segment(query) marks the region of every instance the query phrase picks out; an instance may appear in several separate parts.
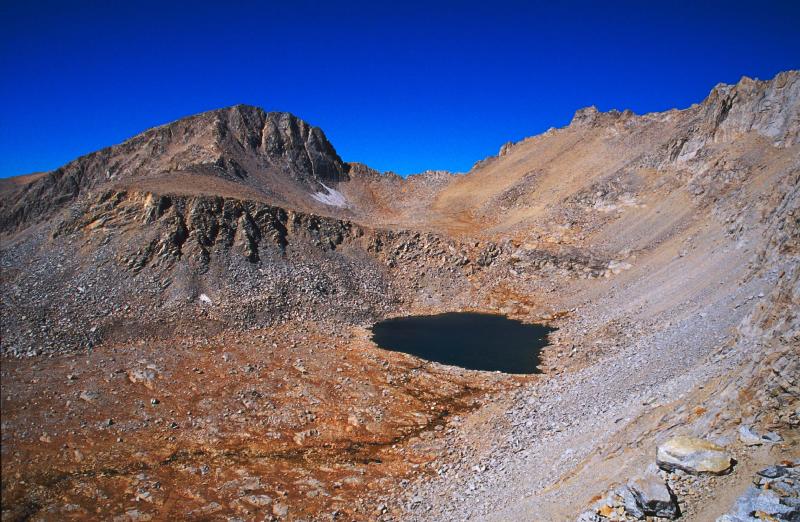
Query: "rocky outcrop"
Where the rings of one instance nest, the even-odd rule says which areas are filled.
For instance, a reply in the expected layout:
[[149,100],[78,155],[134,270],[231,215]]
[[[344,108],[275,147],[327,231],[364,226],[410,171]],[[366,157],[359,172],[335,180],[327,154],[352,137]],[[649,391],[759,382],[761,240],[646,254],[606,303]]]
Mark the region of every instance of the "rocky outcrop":
[[351,178],[359,178],[371,181],[382,181],[389,180],[395,182],[399,182],[403,180],[402,177],[393,172],[381,172],[368,166],[368,165],[358,162],[350,162],[347,164],[348,168],[348,173]]
[[772,80],[762,81],[744,77],[735,85],[720,84],[714,88],[709,96],[701,105],[702,131],[715,141],[730,141],[740,135],[749,132],[755,132],[770,139],[779,147],[787,147],[800,143],[800,71],[789,71],[778,74]]
[[221,197],[162,195],[121,191],[108,191],[84,207],[74,210],[71,216],[60,223],[54,232],[55,237],[82,232],[96,235],[123,232],[137,235],[142,241],[127,241],[133,248],[120,256],[120,263],[136,272],[147,266],[163,266],[188,258],[198,270],[207,266],[213,255],[239,255],[257,264],[266,249],[283,256],[290,242],[300,241],[323,251],[334,251],[340,244],[356,242],[388,267],[416,265],[459,266],[473,265],[479,267],[490,266],[503,249],[493,242],[460,242],[434,233],[409,230],[374,229],[343,220],[288,210],[252,201]]
[[778,522],[792,522],[800,519],[800,462],[786,462],[785,465],[779,465],[771,466],[758,472],[752,484],[738,500],[732,510],[728,513],[718,518],[716,522],[758,522],[766,520]]
[[[466,291],[465,276],[492,267],[504,249],[492,242],[459,241],[436,233],[366,227],[346,220],[290,210],[250,200],[216,196],[194,196],[111,190],[72,206],[61,221],[53,224],[50,237],[38,239],[33,252],[21,253],[28,243],[14,244],[2,252],[1,263],[8,268],[22,255],[37,260],[25,271],[11,273],[4,287],[8,290],[1,309],[10,326],[5,329],[3,352],[20,355],[69,350],[93,344],[110,335],[118,321],[152,324],[169,315],[178,320],[197,313],[199,305],[213,308],[217,320],[247,328],[281,323],[298,316],[317,320],[342,316],[351,321],[377,319],[414,296],[394,287],[428,278],[452,291]],[[79,317],[101,317],[88,332]],[[26,328],[34,316],[46,329]],[[51,306],[38,306],[44,295]],[[66,322],[54,319],[65,314],[71,317]]]
[[619,486],[596,502],[590,510],[583,512],[576,518],[576,522],[595,522],[640,520],[651,517],[658,517],[671,520],[680,517],[681,513],[676,495],[665,481],[657,467],[651,464],[643,473],[628,480],[626,484]]
[[618,121],[623,121],[634,116],[633,112],[629,110],[620,111],[613,109],[607,112],[602,112],[598,110],[596,106],[589,106],[576,111],[570,123],[570,126],[578,126],[597,127],[612,124]]
[[759,81],[745,77],[735,85],[721,84],[715,87],[707,98],[690,112],[694,115],[685,131],[674,138],[667,147],[669,160],[684,164],[696,157],[698,153],[710,144],[722,142],[731,142],[745,133],[755,133],[764,137],[778,147],[789,147],[800,143],[800,71],[787,71],[768,81]]
[[146,266],[174,262],[188,256],[197,268],[207,267],[213,253],[225,255],[236,252],[252,262],[259,262],[261,248],[273,249],[277,253],[284,253],[290,237],[299,235],[316,247],[332,251],[347,238],[351,239],[363,235],[363,230],[349,222],[286,210],[261,203],[222,197],[158,195],[150,193],[130,193],[122,191],[106,193],[57,227],[55,235],[70,234],[81,230],[93,233],[127,230],[143,238],[143,243],[132,241],[134,252],[120,256],[121,263],[136,272]]

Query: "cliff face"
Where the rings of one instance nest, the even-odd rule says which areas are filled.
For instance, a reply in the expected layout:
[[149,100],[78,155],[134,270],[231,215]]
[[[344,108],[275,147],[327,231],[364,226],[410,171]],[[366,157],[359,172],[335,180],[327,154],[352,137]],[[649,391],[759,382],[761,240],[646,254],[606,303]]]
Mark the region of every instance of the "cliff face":
[[734,86],[726,85],[718,85],[703,103],[703,117],[707,132],[717,141],[731,141],[740,135],[749,132],[755,132],[772,140],[777,147],[789,147],[800,143],[800,71],[791,71],[778,74],[773,80],[761,81],[744,78]]
[[744,78],[735,85],[718,85],[698,107],[690,110],[692,117],[686,126],[685,131],[670,144],[670,158],[682,162],[690,160],[705,146],[715,143],[730,143],[745,134],[752,133],[765,137],[777,147],[790,147],[800,142],[800,71],[783,72],[770,81],[761,81]]

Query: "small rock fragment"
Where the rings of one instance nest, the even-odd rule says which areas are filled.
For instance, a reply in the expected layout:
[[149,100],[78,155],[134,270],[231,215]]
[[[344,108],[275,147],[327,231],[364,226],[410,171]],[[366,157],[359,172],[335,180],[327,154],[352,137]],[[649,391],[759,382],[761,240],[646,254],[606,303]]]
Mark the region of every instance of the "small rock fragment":
[[272,508],[273,515],[279,518],[287,517],[288,513],[288,507],[281,503],[275,503]]
[[241,499],[254,506],[261,507],[267,506],[272,503],[272,498],[267,495],[262,494],[260,495],[246,495]]
[[768,432],[762,436],[762,439],[768,442],[773,443],[781,442],[783,439],[778,433],[772,432]]
[[746,425],[741,425],[739,428],[739,440],[744,444],[748,446],[757,446],[762,444],[763,442],[759,436],[752,430],[752,428]]
[[87,402],[93,402],[98,399],[101,395],[97,392],[93,391],[87,391],[85,390],[81,392],[79,398]]
[[585,511],[578,516],[575,522],[601,522],[601,517],[596,513],[592,511]]

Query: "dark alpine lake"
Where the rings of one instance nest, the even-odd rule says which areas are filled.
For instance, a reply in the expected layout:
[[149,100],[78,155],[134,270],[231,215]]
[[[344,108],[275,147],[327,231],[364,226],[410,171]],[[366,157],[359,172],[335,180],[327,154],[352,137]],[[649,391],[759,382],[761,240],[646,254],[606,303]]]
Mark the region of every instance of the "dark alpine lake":
[[544,325],[526,324],[503,316],[470,312],[393,318],[377,323],[372,327],[373,341],[381,348],[410,354],[427,360],[474,370],[497,371],[514,374],[527,374],[538,373],[539,353],[541,348],[548,344],[547,336],[553,329]]

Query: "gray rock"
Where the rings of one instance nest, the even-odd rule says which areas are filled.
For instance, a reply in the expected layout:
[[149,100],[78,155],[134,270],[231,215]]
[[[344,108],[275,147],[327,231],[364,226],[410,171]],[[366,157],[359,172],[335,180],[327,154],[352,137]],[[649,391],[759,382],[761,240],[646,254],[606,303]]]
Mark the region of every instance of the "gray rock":
[[266,506],[272,503],[272,498],[267,495],[262,494],[258,495],[248,495],[241,497],[242,500],[252,505],[260,507]]
[[739,440],[744,444],[748,446],[754,446],[761,445],[763,442],[761,438],[758,434],[754,432],[750,426],[744,425],[739,426]]
[[783,439],[780,435],[774,432],[769,432],[762,436],[762,439],[768,442],[773,443],[781,442]]
[[767,490],[761,490],[755,486],[751,486],[742,497],[739,498],[734,511],[719,518],[717,522],[759,522],[765,519],[763,516],[753,516],[757,513],[762,513],[771,517],[769,520],[788,521],[792,522],[800,520],[800,509],[790,506],[782,504],[779,496],[774,492]]
[[79,398],[87,402],[93,402],[100,398],[100,393],[95,391],[89,391],[85,390],[81,392]]
[[600,516],[596,513],[592,511],[585,511],[577,517],[575,522],[601,522],[602,520]]
[[623,486],[618,489],[618,493],[622,499],[623,505],[627,514],[638,519],[644,518],[645,514],[629,486]]
[[716,520],[719,522],[760,522],[767,520],[782,522],[800,522],[800,469],[794,467],[780,466],[771,466],[757,473],[761,478],[740,497],[731,511]]
[[757,471],[757,475],[767,478],[772,479],[778,478],[786,475],[788,470],[783,466],[776,465],[768,467],[758,472]]
[[627,512],[638,518],[644,518],[644,516],[655,516],[672,519],[677,518],[679,514],[679,509],[676,497],[665,482],[658,475],[656,469],[651,466],[643,475],[630,480],[627,485],[630,494],[622,494]]
[[288,507],[282,503],[276,502],[272,508],[272,512],[276,517],[281,518],[288,516]]

